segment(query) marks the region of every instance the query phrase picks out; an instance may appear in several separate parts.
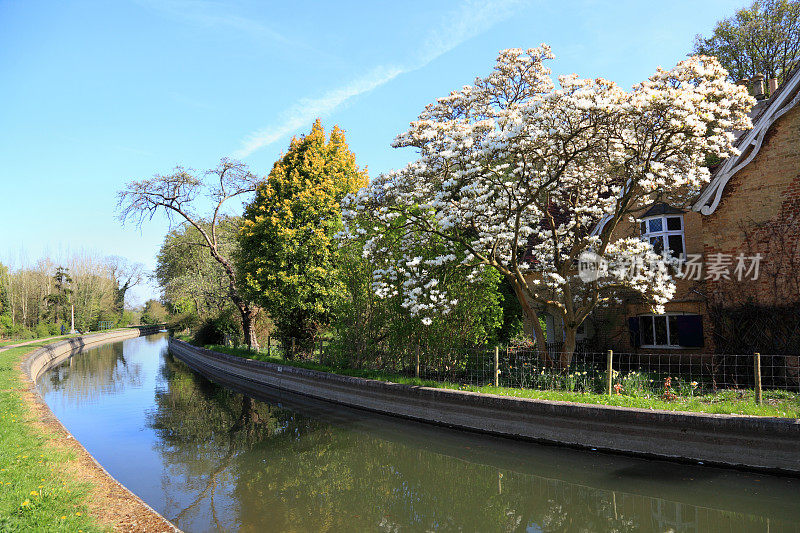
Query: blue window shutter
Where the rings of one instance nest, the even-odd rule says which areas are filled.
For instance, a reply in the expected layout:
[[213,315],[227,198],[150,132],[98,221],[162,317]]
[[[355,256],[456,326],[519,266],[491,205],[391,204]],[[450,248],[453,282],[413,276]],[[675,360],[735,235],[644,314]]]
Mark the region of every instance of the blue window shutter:
[[628,322],[630,335],[630,342],[633,347],[639,347],[640,345],[639,317],[636,316],[628,318]]
[[704,341],[702,315],[677,315],[678,340],[679,345],[685,347],[703,347]]

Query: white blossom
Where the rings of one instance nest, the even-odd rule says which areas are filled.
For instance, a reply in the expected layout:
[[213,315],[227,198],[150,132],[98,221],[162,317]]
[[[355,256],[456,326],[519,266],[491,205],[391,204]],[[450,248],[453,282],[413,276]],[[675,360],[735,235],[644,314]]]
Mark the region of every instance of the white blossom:
[[[669,70],[658,68],[652,76],[627,91],[605,79],[583,79],[574,74],[559,76],[557,87],[545,63],[554,56],[545,44],[529,50],[512,49],[501,51],[491,74],[430,104],[392,144],[396,147],[413,147],[420,157],[405,167],[379,176],[366,187],[342,201],[345,229],[339,237],[345,240],[367,235],[362,226],[370,227],[363,254],[375,264],[373,288],[378,296],[402,295],[404,307],[427,322],[430,310],[450,308],[458,295],[443,294],[436,276],[440,267],[497,268],[536,304],[561,317],[568,329],[576,327],[595,306],[606,304],[625,292],[640,293],[658,310],[673,296],[675,288],[665,260],[638,238],[611,239],[612,231],[657,194],[669,202],[681,203],[710,179],[704,160],[709,153],[723,158],[736,154],[731,131],[751,128],[747,113],[754,101],[744,88],[727,82],[725,71],[714,57],[692,56]],[[588,250],[607,260],[609,275],[590,283],[581,282],[575,269],[577,258]],[[390,240],[406,254],[399,261],[381,253]],[[433,258],[418,256],[419,249],[442,251]]]

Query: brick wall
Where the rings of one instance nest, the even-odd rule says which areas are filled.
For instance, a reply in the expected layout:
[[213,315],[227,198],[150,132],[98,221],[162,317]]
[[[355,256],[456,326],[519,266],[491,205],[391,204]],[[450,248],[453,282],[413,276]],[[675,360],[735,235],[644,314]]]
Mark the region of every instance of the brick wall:
[[762,256],[758,281],[734,280],[707,281],[705,287],[711,302],[733,307],[748,300],[767,306],[784,305],[800,301],[800,107],[796,107],[772,125],[766,136],[763,146],[751,163],[736,174],[729,182],[715,212],[703,218],[704,251],[706,255],[717,253],[737,255],[741,253],[751,256],[759,252]]
[[[667,312],[689,312],[703,315],[705,347],[691,351],[710,353],[714,351],[713,332],[707,305],[736,306],[748,301],[767,306],[786,305],[800,302],[800,105],[782,117],[770,128],[756,157],[728,182],[717,210],[708,216],[691,211],[684,214],[685,240],[687,254],[703,253],[706,265],[711,254],[720,253],[732,256],[761,254],[759,278],[755,280],[706,280],[699,281],[677,280],[675,298],[665,306]],[[648,306],[634,299],[622,304],[618,310],[627,317],[649,312]],[[630,342],[626,324],[621,324],[613,335],[619,348],[626,351],[636,351]],[[615,237],[639,234],[636,225],[625,222],[615,232]]]

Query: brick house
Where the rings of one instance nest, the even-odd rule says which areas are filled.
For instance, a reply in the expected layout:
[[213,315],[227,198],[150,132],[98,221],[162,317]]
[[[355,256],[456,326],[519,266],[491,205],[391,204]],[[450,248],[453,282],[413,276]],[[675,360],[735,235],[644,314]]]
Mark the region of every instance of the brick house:
[[632,297],[612,312],[598,313],[586,327],[589,335],[610,332],[600,343],[628,352],[714,353],[724,349],[719,345],[726,336],[710,315],[745,304],[769,308],[800,307],[800,67],[798,63],[780,87],[769,79],[769,95],[763,88],[763,75],[746,81],[759,101],[751,113],[753,129],[739,134],[736,144],[742,154],[724,161],[715,169],[711,180],[692,201],[680,207],[657,203],[640,210],[636,223],[622,225],[616,230],[619,235],[637,235],[650,241],[656,249],[667,248],[690,259],[683,267],[687,279],[678,279],[676,293],[663,315],[654,315],[641,299]]

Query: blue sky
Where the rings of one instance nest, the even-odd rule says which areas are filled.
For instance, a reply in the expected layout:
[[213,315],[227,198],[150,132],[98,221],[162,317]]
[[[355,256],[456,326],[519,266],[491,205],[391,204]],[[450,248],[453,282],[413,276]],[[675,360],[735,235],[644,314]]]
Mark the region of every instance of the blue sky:
[[[717,20],[729,16],[746,2],[721,0],[658,2],[599,1],[451,0],[444,1],[232,2],[168,0],[51,2],[0,0],[0,261],[14,265],[46,255],[57,258],[82,251],[126,257],[152,268],[168,222],[158,218],[141,228],[120,226],[115,217],[115,194],[128,180],[165,172],[178,164],[200,169],[211,167],[223,156],[241,157],[257,173],[265,175],[294,134],[306,132],[316,116],[343,128],[360,165],[369,167],[370,176],[403,165],[414,157],[413,151],[392,149],[389,144],[428,103],[490,71],[499,49],[550,44],[557,57],[551,65],[555,74],[575,72],[584,77],[607,77],[628,88],[653,72],[657,66],[670,67],[690,52],[695,34],[708,34]],[[153,287],[142,287],[133,296],[141,302],[156,291]]]

